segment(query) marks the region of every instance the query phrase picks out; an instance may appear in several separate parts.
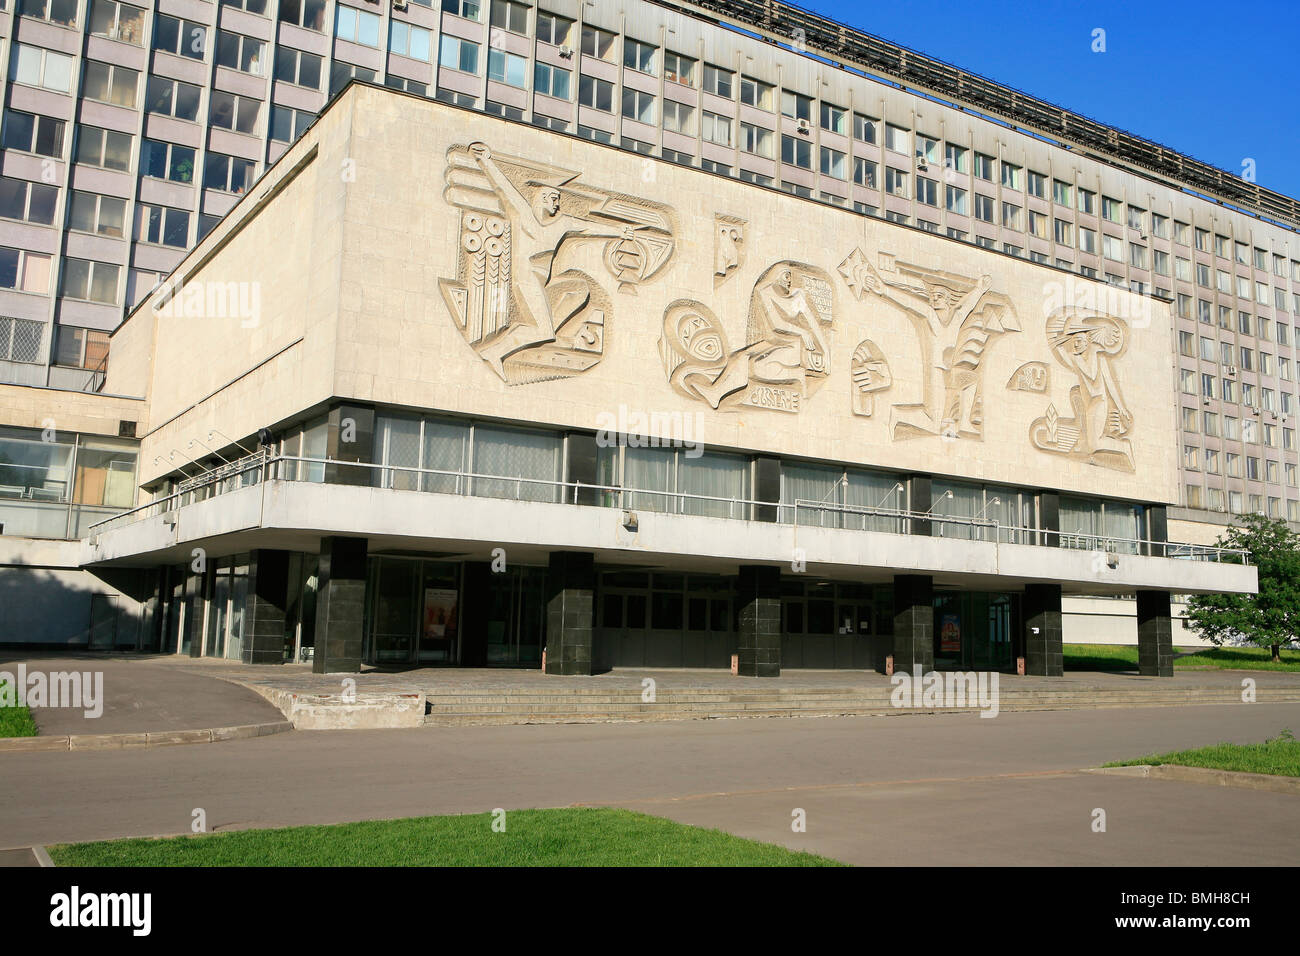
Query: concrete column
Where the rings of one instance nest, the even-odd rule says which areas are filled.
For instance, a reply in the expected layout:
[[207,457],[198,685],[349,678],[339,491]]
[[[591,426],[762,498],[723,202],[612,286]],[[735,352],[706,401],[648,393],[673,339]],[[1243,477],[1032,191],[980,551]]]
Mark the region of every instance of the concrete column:
[[368,542],[363,538],[339,537],[324,537],[321,542],[316,610],[315,648],[313,672],[320,673],[359,672],[362,654]]
[[547,590],[546,674],[590,675],[592,671],[592,648],[594,628],[594,596],[595,584],[594,555],[588,552],[551,552],[549,556]]
[[894,622],[893,652],[895,672],[905,671],[911,674],[923,674],[934,669],[934,617],[932,577],[927,575],[896,575],[893,580]]
[[[929,512],[933,504],[932,499],[932,479],[927,475],[912,475],[907,479],[908,491],[909,510],[916,513],[924,513]],[[923,519],[912,519],[910,533],[921,536],[929,536],[933,534],[931,521]],[[896,659],[895,666],[899,666]]]
[[208,577],[206,572],[198,573],[190,571],[186,574],[184,594],[186,610],[184,622],[185,629],[189,636],[189,657],[196,658],[203,656],[206,633],[205,628],[207,604],[206,584]]
[[778,518],[781,478],[781,462],[779,458],[767,456],[758,456],[755,461],[755,485],[753,500],[760,502],[771,502],[771,504],[759,504],[754,506],[754,521],[776,522]]
[[289,551],[275,549],[258,549],[250,552],[248,589],[244,617],[244,637],[242,661],[247,664],[282,664],[284,660],[286,611],[288,604],[288,581]]
[[1063,642],[1061,586],[1057,584],[1030,584],[1025,586],[1023,611],[1024,621],[1025,671],[1027,675],[1042,676],[1063,676]]
[[1139,673],[1145,676],[1173,677],[1172,623],[1169,592],[1163,591],[1139,590],[1136,594],[1138,629]]
[[740,676],[773,677],[781,676],[781,645],[780,566],[741,566],[739,575],[737,600],[739,604],[738,664]]

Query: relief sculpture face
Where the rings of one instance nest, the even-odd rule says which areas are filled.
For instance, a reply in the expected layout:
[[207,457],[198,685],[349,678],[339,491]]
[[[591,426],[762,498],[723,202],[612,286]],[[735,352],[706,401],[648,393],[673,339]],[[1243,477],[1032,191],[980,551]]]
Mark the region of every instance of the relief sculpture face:
[[660,351],[671,386],[682,395],[704,401],[717,410],[746,405],[793,412],[823,383],[830,369],[826,331],[832,323],[833,302],[830,281],[822,269],[787,260],[768,268],[755,284],[746,321],[745,345],[731,353],[723,323],[705,304],[692,300],[677,300],[665,312]]
[[585,371],[600,362],[612,309],[612,297],[601,282],[566,261],[571,253],[590,243],[602,243],[601,259],[617,291],[630,292],[662,271],[673,255],[675,227],[671,211],[664,205],[576,183],[580,174],[520,157],[495,155],[481,142],[448,150],[444,198],[461,212],[456,279],[440,279],[441,293],[462,335],[496,374],[511,385],[567,377]]

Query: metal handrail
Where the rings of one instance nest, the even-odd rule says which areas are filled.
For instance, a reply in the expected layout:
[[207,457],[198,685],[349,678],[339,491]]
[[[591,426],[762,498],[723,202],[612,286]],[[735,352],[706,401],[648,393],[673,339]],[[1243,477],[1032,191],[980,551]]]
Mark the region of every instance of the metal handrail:
[[[94,535],[111,524],[160,506],[165,513],[179,499],[256,469],[261,472],[261,480],[313,480],[279,475],[281,462],[365,469],[380,472],[380,487],[392,491],[391,479],[385,473],[398,472],[458,479],[455,494],[471,495],[470,484],[462,491],[460,481],[514,482],[518,501],[526,484],[561,490],[554,503],[579,504],[580,491],[619,494],[622,508],[624,495],[644,495],[663,500],[713,502],[727,504],[729,518],[735,518],[734,506],[741,506],[741,519],[747,518],[746,509],[761,507],[778,509],[778,516],[790,509],[797,530],[799,508],[896,520],[905,535],[911,522],[963,526],[982,529],[992,529],[996,543],[1004,533],[1030,541],[1051,538],[1096,540],[1100,546],[1075,549],[1103,551],[1114,550],[1109,544],[1135,545],[1137,554],[1158,554],[1165,551],[1166,556],[1196,559],[1201,555],[1222,562],[1225,555],[1238,557],[1244,565],[1250,563],[1248,550],[1134,538],[1094,535],[1000,524],[996,519],[971,517],[798,499],[790,502],[728,497],[561,480],[508,476],[474,472],[288,455],[273,455],[263,450],[236,461],[187,480],[176,492],[90,525],[88,531]],[[569,502],[568,489],[572,489],[572,498]],[[1180,552],[1169,556],[1170,549]]]

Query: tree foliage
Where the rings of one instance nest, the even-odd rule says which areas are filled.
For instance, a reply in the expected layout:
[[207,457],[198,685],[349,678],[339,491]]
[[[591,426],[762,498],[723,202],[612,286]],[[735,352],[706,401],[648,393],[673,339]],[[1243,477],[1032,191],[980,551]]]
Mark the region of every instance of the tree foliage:
[[1280,646],[1293,642],[1300,633],[1300,536],[1291,531],[1286,521],[1252,513],[1243,517],[1241,525],[1232,526],[1217,542],[1218,546],[1246,550],[1258,571],[1259,592],[1255,594],[1206,594],[1193,596],[1188,603],[1187,624],[1216,646],[1228,643],[1270,647],[1273,661],[1280,660]]

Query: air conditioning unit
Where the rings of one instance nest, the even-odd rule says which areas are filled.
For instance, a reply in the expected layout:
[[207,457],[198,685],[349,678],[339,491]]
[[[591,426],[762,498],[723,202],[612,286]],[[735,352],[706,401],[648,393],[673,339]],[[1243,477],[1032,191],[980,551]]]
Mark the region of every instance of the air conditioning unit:
[[1238,367],[1229,365],[1225,369],[1226,374],[1231,377],[1235,377],[1238,373]]
[[406,10],[408,6],[408,0],[393,0],[392,7],[397,10]]
[[1255,406],[1248,406],[1248,410],[1255,415],[1260,415],[1260,409]]
[[1207,407],[1211,406],[1211,399],[1209,398],[1204,398],[1203,401],[1203,405]]
[[560,57],[566,59],[570,59],[573,57],[574,53],[573,49],[567,45],[561,45],[558,52]]
[[801,118],[797,120],[797,130],[800,134],[809,135],[811,127],[808,120]]
[[1117,568],[1119,561],[1119,556],[1117,552],[1112,550],[1107,550],[1105,553],[1105,558],[1107,567],[1112,569]]

